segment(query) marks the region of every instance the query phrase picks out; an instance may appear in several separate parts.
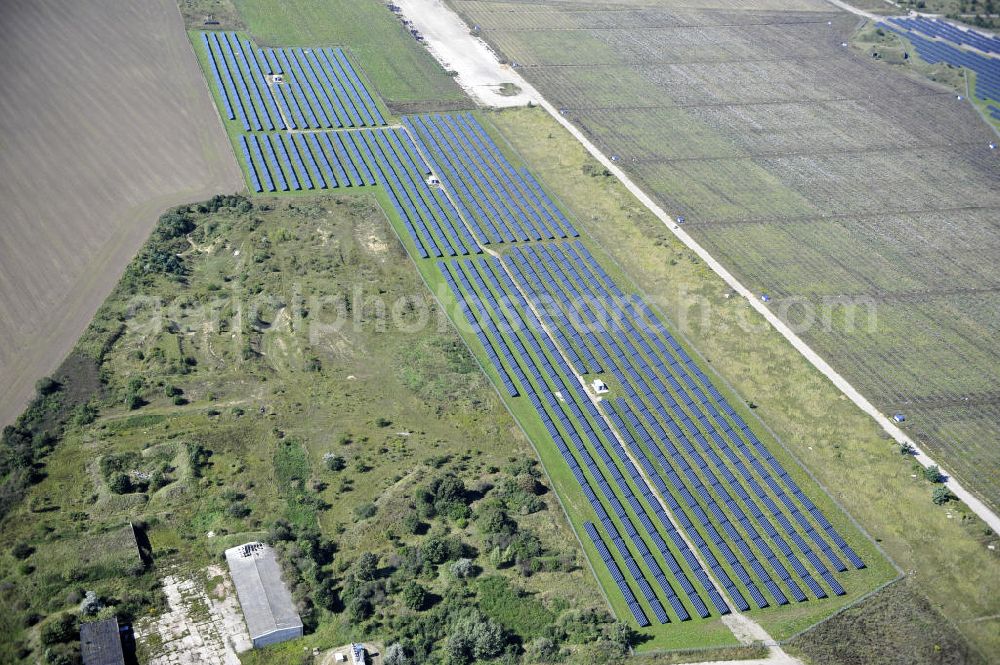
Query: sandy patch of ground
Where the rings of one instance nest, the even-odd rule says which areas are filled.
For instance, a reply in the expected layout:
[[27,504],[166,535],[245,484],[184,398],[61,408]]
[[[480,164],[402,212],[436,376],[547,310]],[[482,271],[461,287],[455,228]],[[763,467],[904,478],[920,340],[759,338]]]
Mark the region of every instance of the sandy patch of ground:
[[243,189],[243,181],[173,0],[141,0],[126,3],[104,0],[81,3],[68,0],[13,0],[5,4],[0,27],[0,174],[0,200],[4,203],[3,232],[0,236],[0,375],[0,425],[11,422],[23,408],[38,378],[53,371],[68,353],[147,236],[161,211],[173,205]]
[[[214,663],[228,665],[240,665],[238,653],[249,650],[252,645],[232,583],[221,566],[211,565],[204,572],[205,580],[198,576],[170,575],[164,578],[163,585],[170,609],[158,618],[137,623],[135,629],[138,643],[150,653],[148,665],[183,665],[199,663]],[[205,579],[212,580],[212,594],[206,591]]]
[[[470,29],[461,18],[443,4],[442,0],[393,0],[402,13],[424,37],[429,51],[446,70],[457,72],[456,81],[474,99],[485,106],[498,108],[524,106],[530,101],[537,103],[538,96],[533,87],[522,79],[518,73],[508,65],[502,65],[493,51],[480,39],[470,34]],[[521,89],[519,93],[503,95],[499,92],[503,84],[512,84]]]

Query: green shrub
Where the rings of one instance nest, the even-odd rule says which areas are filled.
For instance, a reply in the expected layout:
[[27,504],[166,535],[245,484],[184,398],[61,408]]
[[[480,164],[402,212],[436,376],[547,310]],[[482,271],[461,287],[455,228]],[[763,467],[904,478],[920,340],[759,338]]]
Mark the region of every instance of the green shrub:
[[47,645],[53,645],[68,642],[77,639],[78,635],[79,626],[77,618],[68,612],[65,612],[46,622],[41,628],[39,635],[42,644]]
[[946,486],[942,485],[935,488],[932,494],[932,500],[935,505],[943,505],[953,500],[957,500],[957,496],[952,493]]
[[226,514],[234,518],[241,519],[251,515],[251,508],[245,504],[240,502],[235,502],[226,507]]
[[424,608],[428,596],[427,592],[421,585],[414,581],[409,581],[403,588],[401,594],[401,598],[404,605],[410,609],[418,611]]
[[129,475],[125,473],[117,472],[112,475],[108,481],[108,487],[114,494],[127,494],[133,491],[133,484]]

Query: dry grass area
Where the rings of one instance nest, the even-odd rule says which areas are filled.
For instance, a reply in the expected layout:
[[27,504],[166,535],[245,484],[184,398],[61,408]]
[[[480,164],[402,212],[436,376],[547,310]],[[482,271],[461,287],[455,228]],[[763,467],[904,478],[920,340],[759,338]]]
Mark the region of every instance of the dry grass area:
[[[969,665],[982,662],[982,658],[957,639],[948,622],[914,586],[913,582],[901,581],[793,640],[787,650],[794,655],[804,657],[806,662],[827,665],[867,665],[874,663],[889,665],[910,665],[914,663],[932,663],[944,665]],[[853,646],[850,650],[842,647],[847,641]]]
[[4,19],[0,23],[0,138],[0,198],[4,203],[4,232],[0,237],[0,374],[5,379],[0,390],[0,423],[9,423],[23,408],[38,378],[50,372],[65,357],[146,237],[161,211],[171,205],[243,188],[242,180],[188,41],[175,3],[171,0],[123,3],[104,0],[89,3],[16,1],[4,4]]

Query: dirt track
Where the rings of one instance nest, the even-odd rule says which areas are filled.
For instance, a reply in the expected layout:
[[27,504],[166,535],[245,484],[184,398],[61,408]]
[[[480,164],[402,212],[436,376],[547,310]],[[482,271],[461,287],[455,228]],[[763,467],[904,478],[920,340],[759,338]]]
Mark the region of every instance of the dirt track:
[[148,234],[160,212],[173,205],[243,188],[242,179],[172,0],[143,0],[131,3],[12,0],[4,3],[0,32],[0,220],[0,401],[0,424],[10,423],[22,409],[39,377],[52,371],[69,351]]

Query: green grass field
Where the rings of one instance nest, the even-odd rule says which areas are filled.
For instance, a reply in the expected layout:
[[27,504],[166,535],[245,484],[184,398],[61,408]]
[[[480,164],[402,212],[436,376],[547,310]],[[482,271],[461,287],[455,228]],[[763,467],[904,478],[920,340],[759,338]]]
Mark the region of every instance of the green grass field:
[[454,81],[441,68],[423,46],[414,40],[384,4],[375,0],[294,0],[278,3],[255,0],[235,0],[236,5],[255,41],[266,46],[340,46],[348,50],[367,75],[377,91],[394,110],[409,110],[467,108],[471,103]]
[[[333,559],[295,585],[298,601],[312,597],[309,587],[329,577],[343,594],[344,575],[363,551],[383,557],[385,595],[369,618],[359,621],[316,605],[308,615],[314,627],[309,637],[253,658],[296,663],[303,647],[329,648],[359,637],[405,635],[407,621],[425,621],[428,638],[447,628],[447,617],[477,596],[477,582],[456,580],[447,573],[449,562],[417,573],[418,582],[437,600],[422,614],[403,608],[396,600],[408,574],[400,559],[438,536],[461,541],[486,576],[501,576],[574,634],[600,635],[610,625],[605,603],[551,491],[540,485],[541,510],[510,514],[519,535],[537,539],[541,552],[496,568],[476,518],[499,499],[488,488],[505,482],[511,464],[533,458],[530,447],[459,338],[439,314],[370,194],[256,201],[205,213],[183,212],[196,226],[182,252],[184,278],[144,273],[148,253],[135,262],[77,347],[80,357],[97,358],[106,384],[89,399],[97,414],[93,422],[68,423],[56,451],[45,460],[45,476],[2,523],[6,540],[33,548],[26,557],[0,554],[5,603],[0,660],[33,662],[45,652],[38,630],[60,611],[74,612],[82,590],[96,590],[111,612],[128,622],[163,611],[157,581],[168,572],[197,574],[227,546],[264,536],[277,518],[336,543]],[[424,517],[424,529],[412,534],[402,526],[413,512],[416,490],[447,472],[459,475],[476,496],[467,515]],[[110,547],[103,535],[128,520],[143,524],[152,547],[153,564],[136,579],[121,572],[121,546]],[[141,473],[161,472],[162,479],[122,492],[112,488],[104,460],[115,455],[137,484]],[[377,302],[398,303],[406,299],[417,308],[398,308],[396,321],[379,321]],[[149,303],[162,302],[162,320],[146,320],[136,302]],[[56,399],[69,399],[78,376],[66,373]],[[573,636],[561,641],[570,651],[591,649]],[[80,567],[81,552],[110,553]],[[327,469],[330,454],[342,458],[343,470]],[[422,313],[429,325],[400,328]],[[152,642],[140,645],[148,656],[163,646]],[[596,609],[595,624],[579,616]],[[124,402],[133,394],[139,397],[132,410]],[[434,648],[444,648],[446,634],[440,634]],[[334,325],[346,306],[351,315]]]

